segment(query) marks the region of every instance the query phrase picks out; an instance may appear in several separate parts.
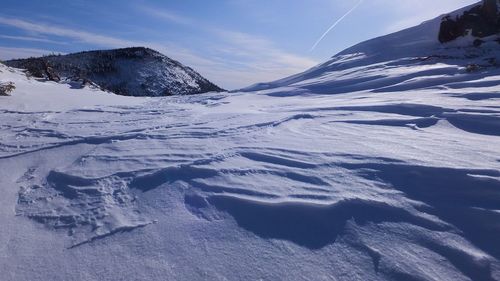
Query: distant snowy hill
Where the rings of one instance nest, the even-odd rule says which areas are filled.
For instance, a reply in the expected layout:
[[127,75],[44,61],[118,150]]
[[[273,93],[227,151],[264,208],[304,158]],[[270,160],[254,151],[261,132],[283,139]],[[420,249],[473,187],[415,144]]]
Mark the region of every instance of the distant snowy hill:
[[[279,81],[258,85],[248,92],[214,93],[154,98],[136,98],[106,94],[90,83],[79,89],[71,84],[27,77],[24,72],[0,64],[0,84],[16,87],[0,98],[0,281],[122,280],[255,280],[346,281],[359,280],[382,281],[500,281],[500,89],[499,46],[496,35],[480,38],[484,43],[474,44],[478,37],[464,36],[443,45],[438,40],[442,17],[416,27],[356,45],[309,71]],[[453,13],[460,16],[474,5]]]
[[206,79],[192,69],[153,50],[146,48],[133,48],[99,51],[93,51],[64,55],[58,55],[34,58],[6,61],[7,66],[26,69],[35,77],[46,78],[53,81],[59,81],[79,84],[94,83],[107,90],[120,95],[131,96],[163,96],[196,94],[214,91],[219,92],[223,90]]
[[[478,3],[428,21],[417,26],[361,43],[345,50],[336,55],[330,60],[304,72],[274,82],[260,83],[241,90],[246,91],[259,91],[273,89],[281,87],[290,87],[307,90],[316,93],[333,94],[367,90],[374,92],[411,90],[450,85],[462,81],[472,80],[484,76],[485,71],[498,71],[500,64],[500,28],[496,34],[479,38],[471,35],[461,36],[445,44],[439,42],[438,37],[443,20],[447,18],[457,18],[472,11],[481,9],[481,4]],[[500,14],[496,15],[500,24]],[[496,22],[492,28],[498,28]]]

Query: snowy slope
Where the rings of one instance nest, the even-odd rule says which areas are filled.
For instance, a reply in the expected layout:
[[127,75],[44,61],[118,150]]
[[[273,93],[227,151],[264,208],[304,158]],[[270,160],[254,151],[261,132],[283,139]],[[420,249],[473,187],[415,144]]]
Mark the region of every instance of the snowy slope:
[[[347,49],[336,55],[330,60],[302,73],[273,82],[257,84],[241,90],[246,91],[268,90],[283,87],[291,87],[317,93],[330,94],[345,93],[357,91],[401,91],[430,88],[438,86],[448,85],[452,87],[457,82],[474,80],[478,78],[484,77],[484,71],[497,71],[500,60],[500,35],[481,39],[486,42],[479,47],[474,47],[473,43],[476,38],[470,36],[461,38],[446,44],[439,43],[438,36],[441,20],[444,15],[414,27],[364,42]],[[450,13],[451,18],[460,15],[478,5],[475,4]]]
[[12,67],[27,69],[35,76],[58,81],[60,78],[64,82],[68,82],[74,85],[78,82],[82,83],[88,80],[95,83],[105,89],[120,95],[131,96],[166,96],[204,93],[214,91],[219,92],[223,90],[206,79],[192,69],[160,53],[148,48],[136,47],[111,50],[82,52],[73,54],[7,61],[6,64]]
[[[277,82],[258,92],[220,93],[162,98],[133,98],[111,95],[92,88],[74,89],[67,85],[30,80],[20,72],[0,65],[0,82],[14,82],[16,86],[10,97],[0,97],[2,120],[0,125],[0,271],[4,280],[438,280],[500,280],[500,70],[492,64],[484,64],[468,72],[466,66],[497,55],[494,40],[477,49],[449,47],[411,52],[404,47],[399,54],[368,54],[360,51],[368,45],[398,45],[397,39],[417,31],[411,30],[362,44],[340,54],[330,61],[304,74]],[[418,29],[423,39],[433,29]],[[437,52],[441,56],[414,60]],[[462,52],[478,54],[470,58]]]

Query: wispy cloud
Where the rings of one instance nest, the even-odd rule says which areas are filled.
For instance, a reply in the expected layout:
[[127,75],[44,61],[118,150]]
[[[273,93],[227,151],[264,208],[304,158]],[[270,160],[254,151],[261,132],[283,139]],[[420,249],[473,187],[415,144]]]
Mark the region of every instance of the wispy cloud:
[[[221,81],[230,87],[239,87],[258,82],[274,80],[288,76],[307,69],[317,64],[317,61],[310,58],[285,51],[277,46],[272,40],[259,36],[242,32],[220,28],[195,19],[186,17],[172,11],[141,7],[141,10],[149,15],[171,22],[190,26],[194,29],[209,34],[213,41],[205,46],[204,51],[210,54],[211,57],[209,67],[206,72],[216,82]],[[197,67],[203,71],[207,64]]]
[[12,40],[24,41],[37,42],[48,43],[53,44],[57,44],[66,45],[69,43],[65,42],[62,42],[48,39],[44,38],[35,37],[25,36],[16,36],[4,35],[0,35],[0,38]]
[[[18,19],[0,17],[0,24],[6,25],[32,33],[37,34],[51,35],[68,38],[93,45],[105,47],[120,47],[143,46],[152,48],[171,56],[175,59],[186,61],[195,65],[206,65],[213,64],[211,60],[199,56],[187,49],[179,47],[174,44],[169,43],[151,42],[147,42],[134,40],[130,40],[104,35],[63,27],[48,24],[39,22],[34,22]],[[38,53],[37,49],[18,48],[19,52],[15,54],[30,56],[33,55],[50,53],[51,51],[40,50]],[[16,48],[9,48],[8,54],[12,54]],[[4,58],[9,55],[3,54]]]
[[74,39],[80,42],[89,43],[101,46],[118,47],[128,46],[130,41],[117,38],[84,31],[62,27],[38,22],[37,23],[13,18],[0,17],[0,24],[6,25],[37,34],[51,35],[70,38]]
[[280,69],[287,71],[300,71],[312,66],[317,63],[317,62],[309,58],[287,52],[277,47],[274,42],[265,38],[245,33],[232,31],[213,29],[213,32],[219,36],[223,43],[219,50],[228,54],[239,57],[241,62],[246,62],[250,69],[264,71],[275,71]]
[[27,48],[22,48],[2,47],[0,45],[0,59],[2,60],[6,60],[16,58],[37,57],[50,54],[55,52],[48,50],[41,49]]
[[317,64],[318,63],[314,60],[284,51],[276,46],[273,42],[268,39],[246,33],[216,29],[210,30],[218,40],[217,44],[212,45],[208,51],[218,63],[211,65],[210,74],[215,76],[214,81],[221,79],[226,79],[228,87],[232,89],[245,86],[259,82],[266,82],[282,78],[305,70]]
[[145,13],[146,13],[151,16],[178,24],[186,25],[190,25],[193,24],[193,20],[190,18],[182,16],[177,13],[168,10],[162,9],[157,9],[150,7],[144,6],[142,6],[138,9],[140,10]]

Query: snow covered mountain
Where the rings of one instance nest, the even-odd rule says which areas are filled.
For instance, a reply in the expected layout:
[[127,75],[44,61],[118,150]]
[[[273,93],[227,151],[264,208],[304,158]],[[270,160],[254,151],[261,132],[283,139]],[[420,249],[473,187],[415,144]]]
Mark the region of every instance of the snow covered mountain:
[[[276,81],[254,85],[241,90],[246,91],[266,90],[282,87],[291,87],[317,93],[334,94],[368,90],[373,92],[414,90],[440,86],[444,86],[462,81],[474,80],[474,77],[483,77],[485,73],[497,71],[500,64],[499,52],[500,46],[500,30],[495,22],[493,26],[498,29],[497,33],[486,37],[475,37],[471,35],[461,36],[445,44],[439,43],[438,36],[443,22],[450,18],[458,18],[482,7],[479,3],[464,8],[423,23],[418,26],[358,44],[336,55],[330,60],[302,73]],[[500,14],[497,13],[498,22],[500,22]]]
[[[441,17],[417,27],[361,43],[306,72],[279,81],[257,85],[242,92],[166,97],[154,99],[108,95],[90,84],[79,90],[69,84],[27,78],[22,71],[0,65],[0,83],[15,86],[8,96],[0,96],[0,270],[3,280],[419,280],[500,280],[500,77],[498,36],[485,37],[479,46],[473,42],[479,38],[466,36],[445,44],[438,43]],[[473,6],[454,12],[458,16]]]
[[214,91],[219,92],[224,91],[206,79],[192,69],[157,52],[147,48],[138,47],[112,50],[84,52],[66,55],[56,55],[34,58],[6,61],[7,66],[26,69],[35,77],[44,78],[57,82],[61,81],[79,85],[94,83],[107,90],[120,95],[131,96],[163,96],[196,94]]

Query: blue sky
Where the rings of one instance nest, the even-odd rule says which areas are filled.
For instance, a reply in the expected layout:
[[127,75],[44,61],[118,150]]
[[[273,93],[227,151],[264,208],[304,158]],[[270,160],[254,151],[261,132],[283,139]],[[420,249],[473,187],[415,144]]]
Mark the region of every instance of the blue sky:
[[333,29],[312,52],[311,47],[330,26],[361,0],[168,0],[161,1],[147,0],[128,1],[108,0],[22,0],[2,0],[0,15],[0,59],[6,59],[41,55],[53,52],[66,53],[95,49],[104,49],[133,46],[145,46],[153,48],[193,68],[212,81],[227,89],[233,89],[259,82],[270,81],[302,71],[329,58],[338,52],[356,43],[418,24],[423,21],[476,2],[478,0],[366,0]]

